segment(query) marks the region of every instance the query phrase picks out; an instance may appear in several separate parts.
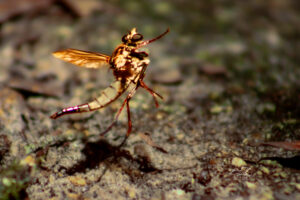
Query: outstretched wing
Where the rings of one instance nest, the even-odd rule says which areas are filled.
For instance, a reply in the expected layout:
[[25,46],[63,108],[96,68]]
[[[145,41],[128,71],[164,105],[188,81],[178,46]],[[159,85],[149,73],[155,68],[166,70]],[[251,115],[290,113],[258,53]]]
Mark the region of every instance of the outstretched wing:
[[110,56],[109,56],[102,54],[93,52],[85,51],[74,49],[65,49],[67,50],[62,50],[54,52],[53,55],[54,56],[57,58],[59,58],[65,61],[81,67],[92,68],[98,68],[109,64]]

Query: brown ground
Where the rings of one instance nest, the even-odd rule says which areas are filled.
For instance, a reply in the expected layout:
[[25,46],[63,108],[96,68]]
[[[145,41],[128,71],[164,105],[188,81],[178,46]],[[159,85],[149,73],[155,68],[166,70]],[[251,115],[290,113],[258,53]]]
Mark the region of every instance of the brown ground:
[[[300,61],[299,57],[300,47],[300,2],[291,0],[247,1],[163,1],[98,1],[94,0],[82,1],[25,0],[20,3],[15,1],[0,1],[0,179],[0,199],[16,198],[25,199],[210,199],[300,199],[300,162],[299,151],[260,145],[263,141],[300,141]],[[131,27],[137,27],[147,40],[170,28],[171,32],[163,38],[147,47],[150,53],[151,62],[144,81],[165,98],[156,110],[151,95],[140,89],[131,101],[133,131],[126,143],[118,148],[126,133],[126,113],[122,114],[118,124],[104,137],[98,136],[111,122],[122,101],[118,101],[105,109],[84,115],[70,115],[54,121],[48,117],[59,109],[87,102],[97,96],[112,80],[111,71],[79,68],[63,62],[50,56],[53,51],[64,48],[74,48],[110,54]]]

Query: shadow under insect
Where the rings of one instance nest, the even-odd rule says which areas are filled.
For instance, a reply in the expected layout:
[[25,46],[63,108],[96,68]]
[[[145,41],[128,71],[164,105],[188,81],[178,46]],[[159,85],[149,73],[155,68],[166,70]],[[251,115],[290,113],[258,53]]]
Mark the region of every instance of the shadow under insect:
[[[123,171],[131,177],[135,175],[142,175],[143,173],[156,172],[162,171],[154,167],[148,159],[140,158],[142,157],[135,158],[131,155],[129,151],[120,148],[124,144],[124,140],[121,145],[113,146],[106,141],[101,139],[94,142],[85,142],[85,147],[81,150],[85,157],[85,159],[80,161],[72,167],[66,169],[66,174],[71,175],[78,173],[85,173],[87,169],[94,169],[98,168],[101,163],[105,163],[108,167],[112,165],[115,165],[122,169]],[[106,168],[104,172],[105,174]]]

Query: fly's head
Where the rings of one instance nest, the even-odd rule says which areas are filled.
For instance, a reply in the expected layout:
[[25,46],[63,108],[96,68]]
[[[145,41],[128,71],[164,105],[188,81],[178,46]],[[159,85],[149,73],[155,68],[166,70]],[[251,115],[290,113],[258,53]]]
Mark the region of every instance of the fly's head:
[[135,47],[139,46],[142,42],[143,38],[143,35],[139,34],[136,29],[137,28],[133,28],[130,32],[122,37],[122,40],[123,44],[127,45],[128,46]]

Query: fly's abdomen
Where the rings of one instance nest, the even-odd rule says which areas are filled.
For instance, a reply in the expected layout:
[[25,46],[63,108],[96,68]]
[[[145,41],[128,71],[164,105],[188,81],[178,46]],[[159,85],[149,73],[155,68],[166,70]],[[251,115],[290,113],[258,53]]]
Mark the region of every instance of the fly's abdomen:
[[51,116],[52,119],[55,119],[67,114],[72,114],[77,113],[86,112],[90,111],[89,105],[86,103],[87,104],[83,104],[79,105],[66,108],[62,109],[62,110],[57,112],[52,115]]
[[126,89],[126,87],[124,87],[120,81],[116,81],[104,90],[102,91],[100,96],[98,97],[93,101],[88,103],[90,110],[95,110],[104,107],[112,102],[118,98]]
[[55,119],[67,114],[71,114],[78,113],[93,111],[104,107],[116,100],[124,91],[128,89],[132,90],[137,85],[133,83],[122,84],[122,82],[120,81],[116,81],[104,90],[102,92],[100,96],[93,101],[83,104],[66,108],[65,108],[58,112],[54,113],[51,117],[51,118]]

